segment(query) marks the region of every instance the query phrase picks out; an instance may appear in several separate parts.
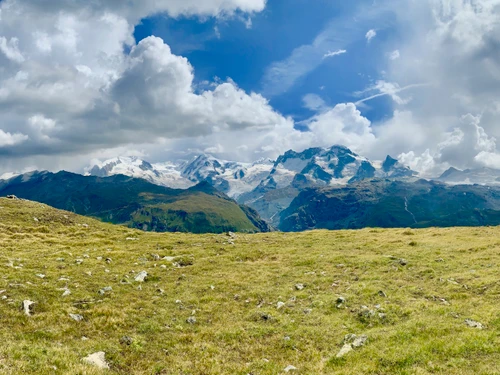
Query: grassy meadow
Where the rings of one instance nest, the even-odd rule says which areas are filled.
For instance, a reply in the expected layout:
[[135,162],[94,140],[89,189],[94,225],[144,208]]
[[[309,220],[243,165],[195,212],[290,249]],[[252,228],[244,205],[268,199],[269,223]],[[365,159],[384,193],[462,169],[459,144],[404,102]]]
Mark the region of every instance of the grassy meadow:
[[[103,223],[28,201],[0,199],[0,374],[197,374],[284,374],[287,366],[290,374],[461,374],[488,375],[500,373],[500,229],[492,227],[410,230],[406,229],[254,234],[218,235],[160,234],[143,232]],[[346,334],[367,335],[367,343],[337,359]],[[104,353],[110,369],[99,369],[81,359],[100,350]],[[20,310],[24,299],[35,302],[31,317]],[[142,270],[149,274],[144,283],[134,280]],[[484,329],[466,325],[466,318],[481,323]],[[82,321],[75,321],[69,314],[81,315]]]

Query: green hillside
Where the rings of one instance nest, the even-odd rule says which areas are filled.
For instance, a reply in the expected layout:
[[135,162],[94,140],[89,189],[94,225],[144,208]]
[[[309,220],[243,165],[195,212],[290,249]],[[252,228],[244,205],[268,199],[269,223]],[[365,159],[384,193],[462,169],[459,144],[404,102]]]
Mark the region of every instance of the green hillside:
[[315,229],[359,229],[368,227],[391,228],[401,228],[410,227],[415,228],[469,226],[500,225],[500,189],[496,187],[473,185],[461,185],[451,186],[439,182],[422,180],[414,181],[369,180],[346,186],[311,189],[301,192],[281,215],[279,229],[285,231],[299,231]]
[[188,190],[176,190],[155,185],[143,180],[119,175],[105,178],[91,177],[65,172],[54,173],[44,172],[36,172],[12,179],[0,186],[0,196],[12,195],[48,204],[54,207],[97,218],[111,223],[122,224],[147,231],[168,232],[219,233],[230,231],[244,232],[270,231],[269,226],[252,210],[238,204],[206,183],[202,183]]
[[[398,230],[367,229],[358,231],[318,231],[299,233],[240,234],[230,237],[224,234],[150,233],[104,223],[29,201],[0,199],[0,317],[2,336],[0,343],[0,374],[87,374],[190,374],[194,375],[239,374],[294,374],[405,374],[488,375],[500,374],[500,335],[499,284],[500,246],[498,227]],[[102,351],[109,369],[100,369],[82,359]],[[25,299],[34,302],[29,316],[20,308]],[[354,346],[350,334],[357,335],[355,348],[341,357],[336,357]],[[144,282],[135,281],[142,271],[148,272]]]

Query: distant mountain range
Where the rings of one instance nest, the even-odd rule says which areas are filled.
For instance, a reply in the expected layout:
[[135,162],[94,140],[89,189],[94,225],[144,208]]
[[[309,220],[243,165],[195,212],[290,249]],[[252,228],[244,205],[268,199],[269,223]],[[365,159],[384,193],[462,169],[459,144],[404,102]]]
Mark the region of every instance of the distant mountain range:
[[392,228],[397,227],[411,227],[415,228],[434,227],[500,225],[500,187],[494,187],[475,185],[448,185],[437,181],[419,180],[413,182],[397,180],[366,180],[346,186],[319,188],[302,191],[286,210],[281,213],[279,229],[283,231],[301,231],[313,229],[358,229],[368,227]]
[[85,177],[65,172],[54,174],[46,172],[29,173],[0,182],[0,195],[14,194],[86,215],[149,230],[164,231],[218,232],[223,230],[266,231],[273,227],[286,231],[319,228],[361,228],[366,226],[403,227],[497,224],[497,184],[500,189],[500,170],[486,168],[461,171],[453,167],[434,180],[420,180],[417,173],[389,156],[382,162],[373,162],[339,145],[328,148],[311,148],[302,152],[288,151],[275,160],[261,159],[251,164],[217,159],[209,155],[199,155],[186,162],[153,164],[136,157],[119,157],[88,167]]
[[228,231],[249,232],[258,232],[271,230],[267,223],[260,219],[258,213],[248,207],[242,206],[214,188],[207,181],[185,190],[176,190],[153,184],[145,180],[119,175],[104,178],[92,176],[86,176],[65,172],[54,173],[46,172],[33,172],[5,180],[0,180],[0,195],[11,195],[48,204],[56,208],[67,210],[83,215],[95,217],[108,222],[127,225],[138,229],[161,232],[219,233]]
[[187,188],[205,180],[220,191],[235,199],[241,204],[247,205],[257,210],[264,219],[276,226],[279,224],[279,215],[303,189],[310,187],[318,187],[344,185],[368,178],[383,178],[400,179],[413,178],[417,173],[402,165],[396,160],[388,156],[384,163],[374,163],[342,146],[334,146],[330,148],[311,148],[301,152],[289,151],[282,155],[275,161],[264,159],[249,163],[220,160],[208,155],[199,155],[189,162],[176,164],[172,163],[164,163],[152,164],[138,158],[115,158],[88,168],[88,175],[102,177],[121,174],[144,179],[159,185],[178,188]]

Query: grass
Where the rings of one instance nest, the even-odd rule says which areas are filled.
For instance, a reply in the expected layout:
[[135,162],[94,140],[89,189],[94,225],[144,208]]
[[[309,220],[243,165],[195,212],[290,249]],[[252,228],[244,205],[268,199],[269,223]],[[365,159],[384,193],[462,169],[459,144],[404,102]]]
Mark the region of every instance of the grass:
[[[296,366],[295,374],[500,374],[500,330],[499,229],[491,227],[408,230],[319,231],[300,233],[238,234],[231,246],[226,235],[155,234],[103,223],[50,208],[38,203],[0,199],[0,292],[0,356],[0,374],[281,374],[288,365]],[[344,336],[350,333],[369,336],[366,345],[338,359]],[[98,351],[104,351],[111,370],[100,370],[82,362],[81,358]],[[33,316],[27,317],[19,308],[26,298],[36,302]],[[468,318],[481,322],[485,330],[470,328],[464,322]],[[150,277],[143,283],[134,282],[134,276],[145,269]],[[82,315],[85,319],[78,323],[69,317],[69,313]],[[113,290],[101,296],[97,291],[110,285]],[[119,343],[123,335],[132,338],[131,344]],[[339,295],[347,299],[345,304],[336,306]],[[366,306],[376,314],[367,314],[360,306]],[[295,290],[296,283],[306,284],[303,290]],[[158,260],[153,254],[176,259]],[[71,291],[70,295],[61,297],[65,287]],[[197,319],[193,325],[186,321],[193,315]],[[285,302],[285,308],[276,309],[279,301]]]

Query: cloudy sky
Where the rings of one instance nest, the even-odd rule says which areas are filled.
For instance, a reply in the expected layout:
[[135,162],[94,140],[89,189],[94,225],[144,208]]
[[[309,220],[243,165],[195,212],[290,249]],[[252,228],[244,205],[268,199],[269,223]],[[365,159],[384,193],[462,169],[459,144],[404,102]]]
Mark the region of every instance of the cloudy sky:
[[180,159],[202,151],[226,159],[249,161],[264,157],[275,157],[286,150],[342,144],[371,159],[383,159],[388,153],[429,177],[449,167],[466,168],[485,166],[500,168],[500,154],[496,141],[500,136],[500,0],[276,0],[0,0],[0,174],[38,169],[82,171],[94,158],[102,160],[116,156],[139,155],[152,162]]

